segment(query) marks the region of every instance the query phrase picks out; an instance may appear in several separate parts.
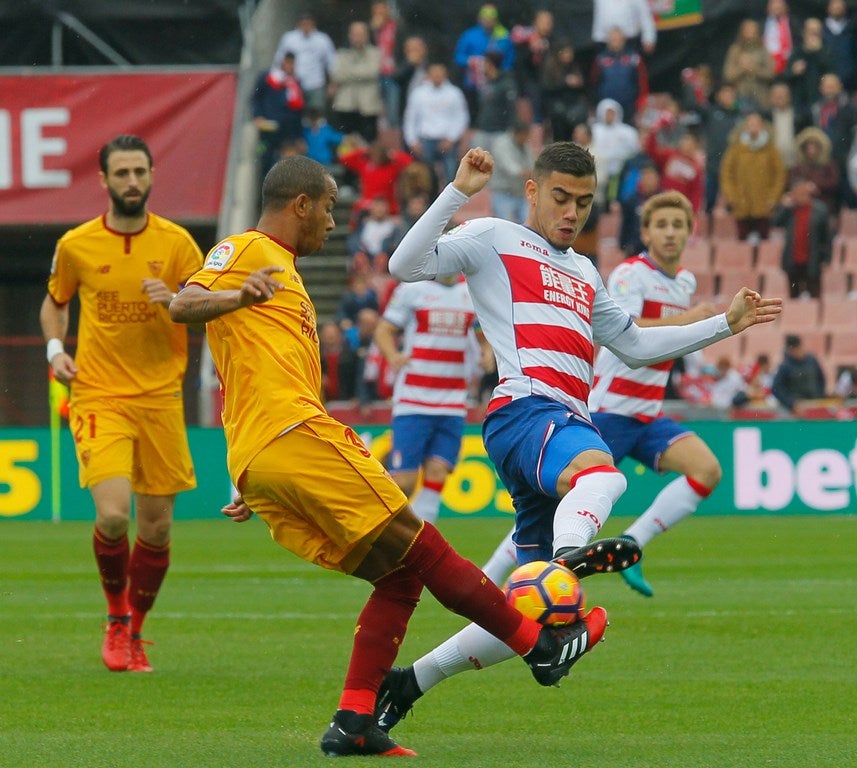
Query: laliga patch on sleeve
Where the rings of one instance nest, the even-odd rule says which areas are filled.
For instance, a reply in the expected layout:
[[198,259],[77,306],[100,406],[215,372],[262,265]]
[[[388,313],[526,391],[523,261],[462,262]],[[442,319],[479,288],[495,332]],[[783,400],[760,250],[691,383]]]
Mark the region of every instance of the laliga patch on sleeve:
[[209,253],[203,268],[213,270],[219,271],[223,270],[234,253],[235,249],[233,244],[228,241],[224,241]]
[[628,279],[623,278],[616,281],[613,287],[613,294],[618,296],[619,295],[625,295],[629,293],[631,289],[630,284]]

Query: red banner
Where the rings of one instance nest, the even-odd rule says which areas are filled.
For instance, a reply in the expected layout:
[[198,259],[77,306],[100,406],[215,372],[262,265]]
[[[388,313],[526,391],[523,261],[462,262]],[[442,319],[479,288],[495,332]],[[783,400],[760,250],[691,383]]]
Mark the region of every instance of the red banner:
[[235,102],[236,76],[233,72],[190,71],[166,73],[146,73],[0,76],[0,224],[79,223],[106,211],[106,194],[99,181],[98,153],[102,145],[118,134],[139,134],[152,149],[155,171],[149,209],[179,222],[217,218],[219,212]]

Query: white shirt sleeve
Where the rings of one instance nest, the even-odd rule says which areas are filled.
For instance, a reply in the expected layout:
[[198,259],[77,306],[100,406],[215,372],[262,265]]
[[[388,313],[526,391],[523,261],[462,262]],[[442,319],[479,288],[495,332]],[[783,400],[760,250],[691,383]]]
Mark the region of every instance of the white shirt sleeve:
[[654,326],[641,328],[633,322],[611,341],[603,343],[627,365],[633,369],[676,358],[705,347],[719,340],[730,337],[731,333],[724,313],[684,326]]
[[391,256],[388,265],[390,273],[396,279],[405,282],[414,282],[422,280],[432,279],[439,274],[451,274],[459,272],[468,272],[467,264],[470,260],[465,253],[468,249],[451,245],[444,248],[442,258],[438,247],[438,243],[451,217],[469,198],[449,183],[432,204],[405,235]]

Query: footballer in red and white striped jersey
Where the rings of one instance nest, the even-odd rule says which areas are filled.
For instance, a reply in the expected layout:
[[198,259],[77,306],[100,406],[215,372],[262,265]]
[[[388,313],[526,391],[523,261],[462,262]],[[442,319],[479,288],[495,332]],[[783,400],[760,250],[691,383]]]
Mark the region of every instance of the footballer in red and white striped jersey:
[[393,416],[419,414],[465,416],[468,388],[469,356],[473,347],[472,335],[475,322],[475,313],[466,283],[455,278],[446,282],[438,280],[419,283],[403,283],[396,287],[382,317],[403,331],[403,353],[408,359],[407,364],[398,371],[393,393]]
[[[664,319],[688,311],[697,280],[690,271],[680,267],[674,277],[665,271],[644,251],[618,265],[608,279],[607,288],[613,299],[634,318]],[[594,384],[589,402],[591,412],[603,411],[628,416],[646,422],[654,420],[661,412],[663,396],[674,361],[666,361],[634,369],[630,368],[608,349],[601,348],[595,361]]]

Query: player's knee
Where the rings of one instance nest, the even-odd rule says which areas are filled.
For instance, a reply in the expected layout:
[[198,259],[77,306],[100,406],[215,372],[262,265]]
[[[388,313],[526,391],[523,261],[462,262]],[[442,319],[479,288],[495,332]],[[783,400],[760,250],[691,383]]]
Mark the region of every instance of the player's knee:
[[721,465],[717,459],[713,458],[701,466],[689,475],[695,482],[712,492],[720,482],[723,474]]

